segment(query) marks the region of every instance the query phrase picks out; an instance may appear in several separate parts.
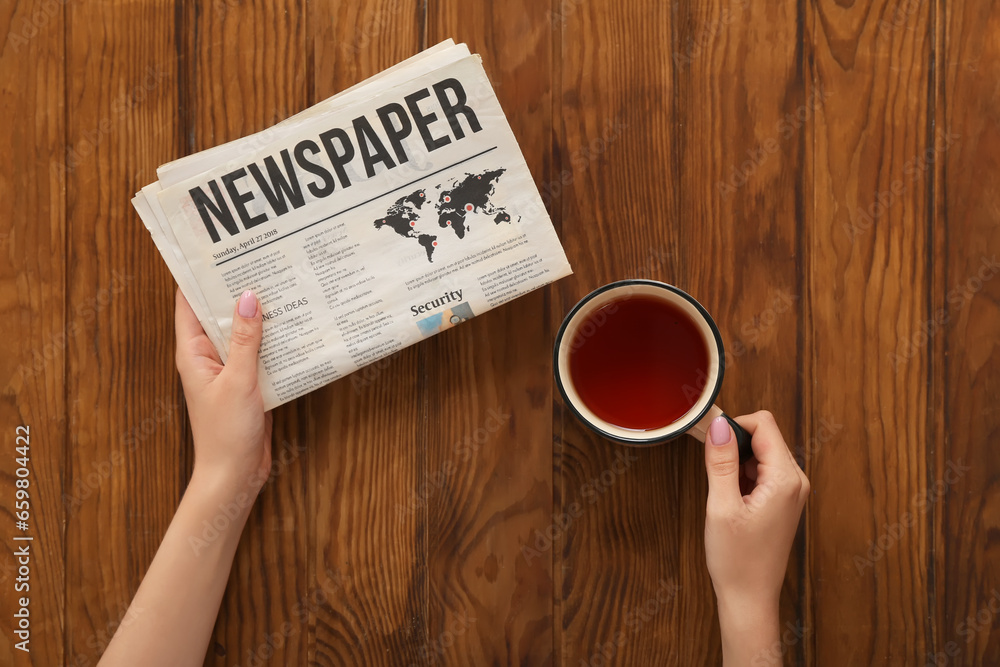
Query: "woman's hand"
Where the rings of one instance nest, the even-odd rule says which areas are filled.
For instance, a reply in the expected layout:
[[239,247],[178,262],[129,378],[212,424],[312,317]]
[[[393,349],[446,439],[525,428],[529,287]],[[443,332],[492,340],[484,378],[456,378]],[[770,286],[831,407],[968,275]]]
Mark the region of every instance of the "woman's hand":
[[790,551],[803,506],[810,492],[809,482],[790,452],[771,414],[763,411],[736,419],[752,436],[753,459],[741,466],[734,433],[723,417],[713,421],[706,439],[705,457],[709,483],[705,530],[706,560],[718,600],[725,664],[780,664],[780,650],[772,656],[778,633],[778,601]]
[[270,470],[271,417],[264,412],[257,376],[258,352],[262,334],[261,308],[253,292],[242,294],[234,317],[228,362],[224,367],[184,296],[177,291],[175,313],[177,340],[176,360],[188,406],[195,447],[195,470],[175,515],[129,609],[129,622],[120,624],[100,663],[101,667],[133,666],[169,667],[202,665],[236,550],[251,507]]
[[192,482],[203,481],[238,493],[248,491],[256,493],[266,481],[271,468],[271,413],[265,413],[257,377],[258,353],[262,335],[262,313],[256,296],[250,291],[244,292],[238,301],[234,313],[228,360],[224,366],[183,294],[178,290],[176,294],[175,322],[177,343],[176,364],[181,377],[194,439],[195,461]]

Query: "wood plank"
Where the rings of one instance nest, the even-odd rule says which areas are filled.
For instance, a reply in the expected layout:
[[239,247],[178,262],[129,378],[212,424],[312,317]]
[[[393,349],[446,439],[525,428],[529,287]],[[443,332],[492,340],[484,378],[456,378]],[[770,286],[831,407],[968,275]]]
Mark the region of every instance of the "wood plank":
[[[274,410],[272,476],[253,508],[237,552],[205,664],[305,664],[312,641],[310,617],[316,586],[312,568],[309,475],[314,445],[312,418],[308,402],[297,401]],[[185,65],[182,89],[185,97],[189,150],[201,150],[264,129],[309,106],[309,79],[305,3],[298,0],[258,3],[205,0],[184,5],[181,44]]]
[[933,497],[940,497],[934,588],[937,603],[938,637],[932,664],[1000,664],[1000,635],[995,630],[1000,607],[1000,456],[996,446],[1000,434],[1000,414],[996,407],[1000,372],[1000,279],[1000,229],[996,217],[1000,206],[1000,170],[996,159],[1000,151],[1000,55],[1000,8],[994,3],[938,3],[936,9],[939,25],[936,101],[937,126],[954,139],[953,148],[934,163],[936,216],[933,232],[944,252],[935,256],[936,275],[940,277],[932,308],[944,323],[928,330],[934,345],[936,408],[943,408],[943,420],[937,410],[931,413],[940,427],[936,440],[935,481],[941,479],[948,488],[935,487]]
[[[803,461],[808,437],[801,424],[800,338],[803,308],[800,232],[802,202],[801,163],[805,129],[823,100],[821,91],[803,81],[798,3],[791,1],[762,4],[740,0],[719,6],[688,2],[678,13],[678,34],[673,56],[677,86],[680,216],[672,222],[678,228],[686,266],[681,285],[704,303],[720,327],[727,353],[724,384],[717,402],[734,416],[766,409],[773,413],[786,439]],[[803,607],[801,583],[805,536],[801,529],[788,566],[781,608],[782,631],[790,640],[778,647],[788,664],[802,661],[804,647],[799,635],[809,622]],[[689,490],[685,503],[695,506],[707,496],[702,452],[691,446],[684,470],[700,478]],[[718,619],[691,614],[679,630],[682,638],[699,632],[698,624],[717,627]],[[684,595],[713,598],[710,577],[702,570]],[[693,529],[704,524],[703,509],[689,514]],[[688,557],[694,562],[704,561],[703,549],[690,549]],[[710,645],[718,646],[717,635],[713,632]],[[692,540],[701,548],[703,540]]]
[[[5,425],[31,424],[33,501],[32,654],[14,651],[11,596],[4,596],[0,663],[93,665],[118,623],[162,537],[190,473],[191,451],[172,354],[172,280],[127,201],[163,161],[261,129],[450,35],[480,51],[568,251],[577,275],[397,355],[374,370],[299,399],[276,414],[275,457],[284,460],[248,524],[206,664],[579,664],[605,655],[607,664],[714,664],[721,658],[702,535],[706,489],[700,447],[690,440],[645,451],[623,450],[589,434],[552,397],[549,353],[553,329],[579,296],[610,280],[641,275],[687,288],[715,314],[732,357],[720,402],[733,413],[770,408],[807,466],[815,494],[807,509],[807,539],[792,554],[781,619],[803,625],[807,636],[784,645],[786,664],[1000,663],[1000,638],[982,618],[1000,596],[996,438],[998,286],[988,262],[997,254],[999,14],[989,3],[837,2],[754,4],[652,6],[639,2],[463,3],[454,1],[149,2],[61,4],[25,42],[18,42],[38,3],[12,4],[0,22],[8,35],[0,66],[3,117],[29,120],[1,141],[16,168],[0,168],[0,187],[12,213],[0,228],[2,329],[10,351],[1,363]],[[465,463],[461,443],[488,425],[490,410],[513,416]],[[13,516],[9,510],[0,529],[0,587],[12,582]],[[616,636],[658,592],[663,581],[671,596],[631,634]],[[0,462],[0,496],[14,498],[14,456]],[[637,457],[624,474],[612,474],[620,453]],[[584,509],[563,531],[556,524],[576,503]],[[452,460],[463,472],[437,481]],[[523,546],[542,547],[528,563]]]
[[[712,605],[703,556],[704,473],[700,449],[688,440],[642,450],[619,447],[591,434],[557,402],[554,460],[556,513],[572,517],[567,529],[556,532],[553,550],[555,586],[556,664],[705,664],[718,655],[718,641],[711,642]],[[554,312],[559,319],[582,295],[611,280],[642,276],[684,286],[690,254],[680,246],[680,173],[678,169],[677,112],[669,102],[678,94],[674,61],[675,11],[668,4],[648,5],[605,1],[555,4],[553,19],[560,30],[561,99],[556,109],[557,129],[554,205],[560,212],[563,242],[576,275],[560,283]]]
[[[61,4],[41,11],[33,4],[23,3],[10,6],[0,21],[5,45],[0,57],[0,116],[18,122],[17,130],[2,133],[0,149],[7,158],[0,167],[0,192],[7,211],[0,225],[0,335],[6,352],[0,356],[0,381],[5,386],[0,399],[0,422],[4,431],[4,453],[0,460],[0,493],[4,507],[0,529],[0,588],[4,589],[0,638],[0,662],[9,665],[43,665],[64,664],[64,550],[63,457],[67,428],[65,417],[65,352],[68,339],[76,338],[80,311],[67,305],[65,292],[66,260],[64,181],[65,124],[64,89],[65,82],[64,13]],[[28,598],[30,636],[18,636],[21,598]],[[17,452],[17,426],[28,426],[28,451]],[[19,479],[28,497],[27,517],[17,498]],[[29,554],[27,577],[19,570],[24,547]],[[15,521],[27,518],[28,530],[18,530]],[[26,462],[27,478],[16,475],[21,464]],[[15,646],[26,639],[26,653]],[[23,453],[30,461],[18,463]]]
[[922,664],[934,645],[928,589],[931,522],[918,497],[934,480],[928,466],[927,423],[929,356],[926,346],[915,350],[901,363],[895,357],[902,342],[927,321],[932,241],[928,236],[930,171],[920,158],[939,140],[928,106],[933,43],[931,3],[866,2],[848,6],[825,0],[806,6],[806,76],[829,95],[816,115],[806,147],[807,193],[804,215],[808,300],[805,373],[805,434],[817,433],[823,419],[844,425],[836,439],[810,456],[808,471],[815,497],[829,500],[808,504],[810,596],[812,610],[811,657],[832,664]]
[[[320,604],[314,606],[315,639],[309,663],[328,665],[374,665],[422,664],[420,652],[426,637],[426,505],[421,502],[426,474],[425,351],[417,345],[306,397],[315,427],[310,508],[314,545],[313,559]],[[313,102],[321,100],[418,52],[422,46],[423,4],[417,1],[375,0],[351,3],[323,0],[309,4],[310,56],[313,67]]]
[[[427,479],[444,478],[429,503],[427,515],[428,597],[426,652],[430,664],[474,664],[539,665],[552,663],[552,554],[526,559],[521,546],[552,523],[552,398],[549,288],[533,292],[426,342]],[[552,83],[553,33],[546,3],[521,0],[497,4],[436,0],[427,3],[429,45],[449,37],[466,44],[479,55],[538,186],[551,181],[549,150],[552,124]]]
[[120,623],[179,501],[184,458],[180,451],[184,433],[178,380],[173,365],[172,280],[129,202],[135,190],[155,179],[155,166],[177,156],[181,127],[177,118],[177,64],[174,45],[175,6],[169,2],[71,4],[66,4],[66,102],[68,155],[66,185],[68,304],[87,304],[89,309],[79,312],[79,334],[67,339],[67,435],[65,488],[71,494],[66,522],[66,665],[93,665]]

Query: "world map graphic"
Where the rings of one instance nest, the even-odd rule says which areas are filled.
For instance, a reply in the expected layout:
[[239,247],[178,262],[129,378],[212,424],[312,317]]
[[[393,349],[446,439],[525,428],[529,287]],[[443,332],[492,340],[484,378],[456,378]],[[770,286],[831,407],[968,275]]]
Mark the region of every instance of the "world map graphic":
[[451,229],[458,240],[464,239],[475,216],[485,215],[496,225],[512,222],[512,217],[505,208],[496,206],[492,201],[496,185],[506,170],[496,169],[479,173],[467,173],[464,178],[452,182],[450,186],[438,185],[432,191],[440,191],[435,202],[425,210],[429,198],[427,190],[418,190],[395,201],[386,211],[385,216],[374,221],[375,228],[389,227],[398,235],[415,241],[425,250],[428,262],[432,262],[435,250],[444,239],[422,230],[428,225],[423,215],[432,208],[437,226],[444,230]]

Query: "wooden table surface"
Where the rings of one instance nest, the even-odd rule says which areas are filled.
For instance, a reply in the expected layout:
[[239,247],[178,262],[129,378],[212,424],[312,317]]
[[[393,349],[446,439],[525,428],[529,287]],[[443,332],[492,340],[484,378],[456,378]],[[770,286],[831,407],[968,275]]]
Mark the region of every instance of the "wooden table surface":
[[[128,200],[166,161],[260,130],[449,36],[481,54],[576,274],[404,351],[367,376],[348,378],[275,411],[275,471],[243,534],[206,665],[702,665],[722,661],[714,598],[704,561],[703,526],[706,485],[701,448],[691,439],[642,451],[619,448],[584,431],[553,391],[550,352],[557,323],[577,299],[603,283],[632,276],[664,280],[691,292],[715,315],[730,357],[720,404],[734,414],[771,409],[811,479],[813,490],[791,558],[782,599],[783,651],[789,664],[1000,665],[1000,266],[1000,5],[991,0],[653,2],[638,0],[132,1],[39,0],[2,3],[1,103],[2,308],[0,519],[0,664],[93,666],[122,618],[184,491],[193,459],[182,394],[173,361],[173,281]],[[16,549],[15,535],[30,535],[31,654],[15,650]],[[28,532],[15,529],[15,427],[30,425],[30,520]]]

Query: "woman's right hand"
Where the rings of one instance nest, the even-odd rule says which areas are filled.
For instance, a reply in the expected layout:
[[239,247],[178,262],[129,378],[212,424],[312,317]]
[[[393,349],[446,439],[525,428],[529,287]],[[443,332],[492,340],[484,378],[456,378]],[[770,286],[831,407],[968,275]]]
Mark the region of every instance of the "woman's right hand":
[[810,493],[810,483],[789,450],[772,415],[762,411],[735,420],[752,435],[754,458],[740,466],[737,443],[731,428],[723,417],[712,422],[705,446],[705,459],[709,485],[705,530],[706,560],[717,596],[726,665],[750,663],[738,657],[754,656],[754,664],[771,664],[771,660],[760,660],[763,651],[777,641],[779,597],[789,555],[804,504]]

